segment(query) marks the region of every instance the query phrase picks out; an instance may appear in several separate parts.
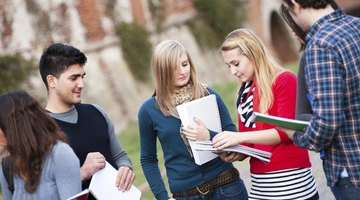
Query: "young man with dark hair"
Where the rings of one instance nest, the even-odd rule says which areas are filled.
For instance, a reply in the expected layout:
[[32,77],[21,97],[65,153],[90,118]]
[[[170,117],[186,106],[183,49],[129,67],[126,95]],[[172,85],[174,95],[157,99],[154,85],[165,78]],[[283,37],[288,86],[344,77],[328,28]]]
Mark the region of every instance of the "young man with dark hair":
[[114,125],[104,111],[98,105],[87,104],[81,103],[81,97],[84,86],[84,80],[85,73],[84,66],[87,60],[86,56],[79,50],[71,46],[57,43],[48,47],[43,53],[40,60],[39,68],[41,77],[45,84],[48,94],[46,109],[50,115],[54,118],[61,128],[68,136],[70,145],[74,150],[80,161],[81,167],[81,178],[83,182],[83,189],[88,187],[93,174],[104,167],[106,161],[118,170],[115,186],[124,191],[129,190],[134,180],[135,176],[132,169],[132,164],[129,158],[118,142],[114,129]]
[[296,144],[301,147],[316,151],[324,150],[323,165],[325,174],[332,191],[336,199],[359,199],[360,194],[360,91],[360,19],[345,14],[342,9],[334,9],[336,4],[333,0],[283,0],[282,12],[287,12],[292,19],[306,34],[304,39],[306,44],[304,52],[306,58],[304,68],[305,78],[313,113],[308,127],[302,131],[286,131]]

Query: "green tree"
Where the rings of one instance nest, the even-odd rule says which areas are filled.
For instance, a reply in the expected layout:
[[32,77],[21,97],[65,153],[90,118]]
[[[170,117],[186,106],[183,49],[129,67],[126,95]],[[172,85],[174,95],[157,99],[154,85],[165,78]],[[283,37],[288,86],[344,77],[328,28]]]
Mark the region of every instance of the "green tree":
[[33,64],[32,62],[25,59],[19,54],[14,54],[16,55],[6,55],[0,56],[0,93],[1,93],[17,89],[19,89],[20,85],[26,80],[31,72],[34,68]]
[[198,16],[193,20],[188,23],[194,35],[198,42],[202,45],[206,45],[210,47],[217,47],[227,34],[233,30],[237,28],[241,27],[244,20],[244,12],[243,11],[244,5],[243,1],[235,0],[194,0],[194,4],[198,12]]
[[137,24],[138,23],[132,22],[134,23],[121,23],[117,28],[117,34],[120,40],[121,48],[122,48],[124,57],[129,66],[130,69],[136,79],[140,81],[146,81],[150,79],[149,73],[151,57],[152,49],[152,45],[149,40],[149,33],[144,28]]

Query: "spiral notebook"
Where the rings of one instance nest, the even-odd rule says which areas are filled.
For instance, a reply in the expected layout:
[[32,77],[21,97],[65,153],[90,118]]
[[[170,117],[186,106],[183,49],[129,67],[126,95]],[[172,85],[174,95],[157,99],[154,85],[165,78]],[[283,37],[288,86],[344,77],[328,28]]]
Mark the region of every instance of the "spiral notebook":
[[[206,127],[210,130],[217,132],[221,132],[222,130],[221,121],[217,102],[215,94],[210,94],[210,95],[188,102],[177,106],[176,108],[183,125],[186,126],[190,125],[194,123],[193,119],[195,117],[205,123]],[[194,158],[196,164],[201,165],[212,160],[219,156],[209,151],[199,151],[194,149],[194,141],[189,141]]]

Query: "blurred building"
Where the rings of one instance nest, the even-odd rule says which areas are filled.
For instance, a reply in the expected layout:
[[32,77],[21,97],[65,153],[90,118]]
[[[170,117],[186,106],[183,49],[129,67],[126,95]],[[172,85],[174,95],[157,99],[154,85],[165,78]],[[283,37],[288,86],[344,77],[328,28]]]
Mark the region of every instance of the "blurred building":
[[[279,8],[282,1],[280,0],[247,0],[248,4],[248,21],[249,25],[267,44],[271,46],[278,58],[284,63],[295,62],[298,58],[299,50],[299,45],[296,39],[293,34],[289,28],[284,22],[279,12]],[[360,1],[348,0],[336,0],[339,6],[344,9],[347,13],[355,16],[360,17]]]
[[[124,58],[115,29],[117,24],[124,22],[136,22],[151,32],[151,42],[155,44],[162,40],[171,38],[179,41],[187,47],[197,67],[198,74],[202,81],[209,84],[226,80],[232,76],[226,70],[216,50],[204,51],[198,44],[185,22],[193,18],[197,13],[192,0],[56,0],[1,0],[0,13],[0,54],[11,54],[18,52],[28,59],[33,59],[36,65],[44,48],[54,42],[61,42],[70,44],[84,51],[89,59],[85,68],[87,72],[86,87],[84,94],[84,101],[95,103],[103,106],[115,123],[117,131],[126,126],[127,122],[137,118],[137,111],[142,101],[152,95],[154,85],[140,83],[134,79]],[[238,0],[246,2],[247,20],[245,26],[255,31],[271,48],[282,63],[296,62],[298,58],[298,43],[282,19],[278,11],[281,0]],[[40,99],[45,99],[46,90],[37,71],[24,86]],[[339,5],[349,13],[359,17],[360,1],[348,0],[338,0]],[[161,7],[155,11],[154,7]],[[157,29],[161,25],[161,30]]]

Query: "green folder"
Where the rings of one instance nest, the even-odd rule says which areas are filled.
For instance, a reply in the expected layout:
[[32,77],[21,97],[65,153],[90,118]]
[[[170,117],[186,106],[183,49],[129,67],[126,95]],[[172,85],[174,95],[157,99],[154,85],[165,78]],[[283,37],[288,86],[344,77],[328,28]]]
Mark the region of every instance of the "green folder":
[[259,122],[267,123],[268,124],[272,124],[281,127],[294,130],[300,131],[304,129],[305,127],[309,125],[309,122],[305,121],[291,119],[280,117],[270,115],[256,112],[254,112],[253,115],[253,120]]

